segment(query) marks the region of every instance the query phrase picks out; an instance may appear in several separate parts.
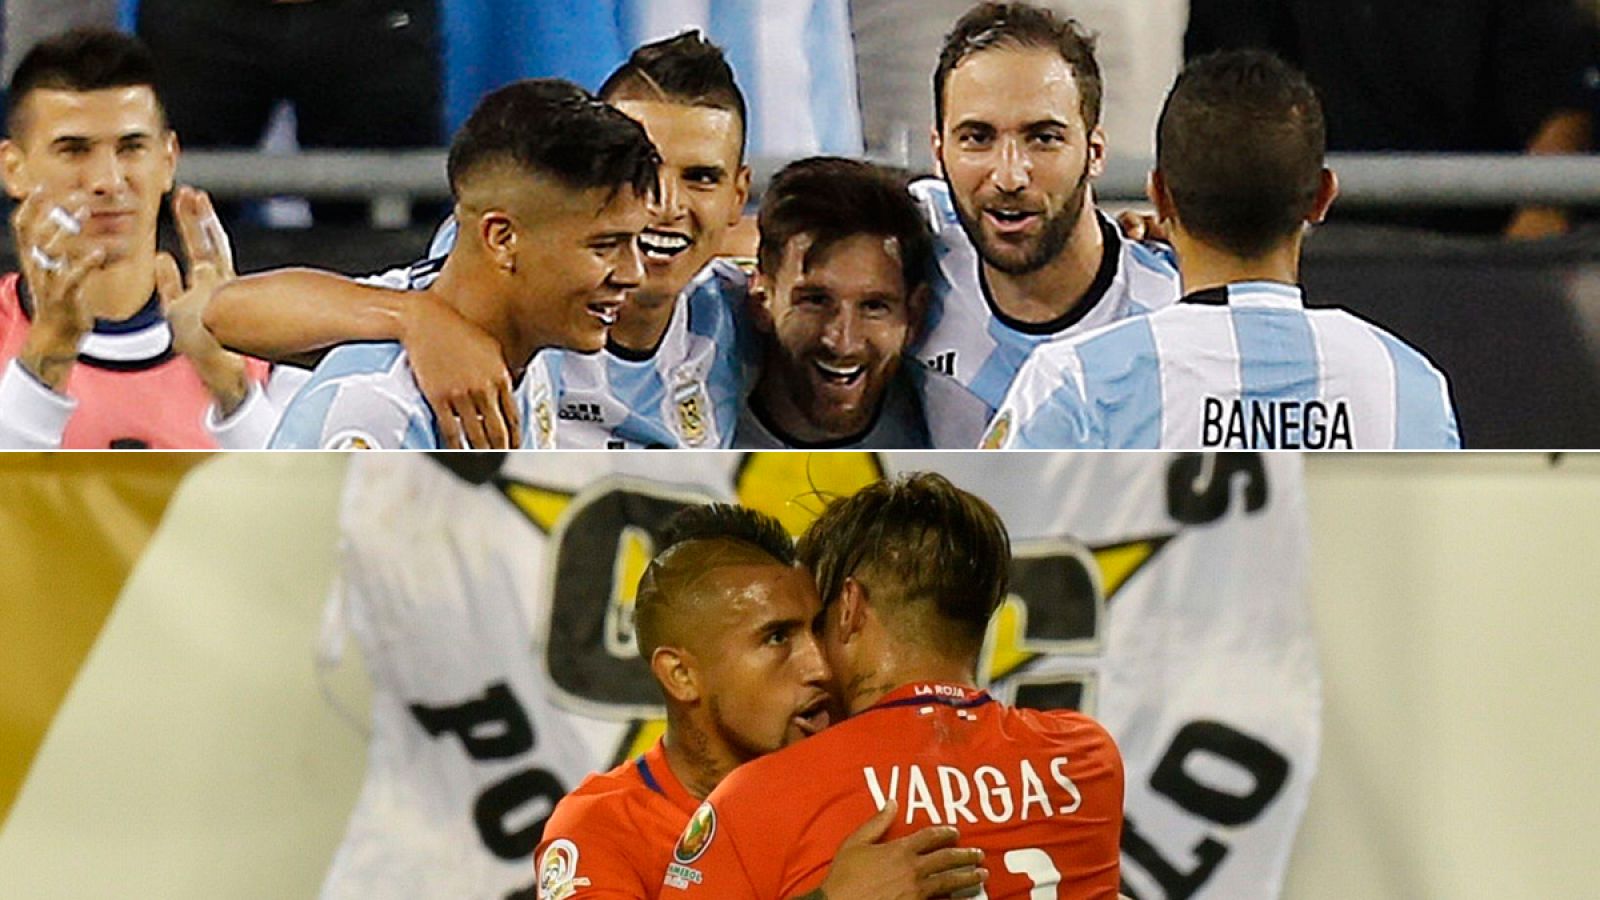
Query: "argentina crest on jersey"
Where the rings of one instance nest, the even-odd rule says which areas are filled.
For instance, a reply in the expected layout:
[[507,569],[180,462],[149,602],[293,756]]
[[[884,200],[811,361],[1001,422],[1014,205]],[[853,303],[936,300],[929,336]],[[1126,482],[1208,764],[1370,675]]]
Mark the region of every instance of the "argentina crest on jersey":
[[672,393],[679,437],[685,445],[693,447],[704,443],[708,433],[708,418],[712,413],[705,383],[693,370],[675,377]]

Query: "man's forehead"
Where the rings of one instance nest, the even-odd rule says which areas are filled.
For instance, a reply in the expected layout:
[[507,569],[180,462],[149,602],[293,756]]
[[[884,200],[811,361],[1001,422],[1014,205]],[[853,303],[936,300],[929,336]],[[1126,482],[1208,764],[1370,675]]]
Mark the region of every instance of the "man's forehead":
[[717,107],[667,100],[617,99],[612,104],[620,111],[641,124],[667,164],[682,167],[715,165],[730,169],[737,165],[740,148],[740,133],[737,115],[733,111]]
[[97,131],[119,131],[143,127],[147,129],[159,127],[161,116],[154,92],[148,85],[133,85],[89,91],[43,88],[31,91],[24,100],[27,113],[36,125],[53,129],[58,126],[79,128],[90,127]]
[[991,124],[1030,123],[1055,119],[1072,123],[1080,117],[1078,85],[1071,66],[1059,53],[1047,48],[1002,46],[979,51],[966,57],[951,72],[945,83],[945,118],[947,127],[955,127],[964,122],[979,121]]
[[865,263],[868,271],[892,273],[898,278],[901,272],[903,257],[898,237],[864,232],[841,236],[813,254],[812,249],[816,246],[817,236],[807,232],[793,236],[784,250],[782,271],[796,278],[802,283],[820,283],[834,280],[844,272],[843,258],[848,257],[853,271]]

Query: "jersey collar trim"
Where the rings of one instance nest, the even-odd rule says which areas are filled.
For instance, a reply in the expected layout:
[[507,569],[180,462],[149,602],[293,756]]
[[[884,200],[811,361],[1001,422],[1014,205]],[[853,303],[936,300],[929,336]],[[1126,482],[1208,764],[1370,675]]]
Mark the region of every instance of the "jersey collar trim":
[[1298,286],[1274,281],[1247,281],[1209,288],[1189,293],[1180,299],[1180,303],[1200,305],[1291,309],[1299,309],[1304,307],[1303,289]]
[[985,267],[980,256],[978,281],[983,298],[992,315],[1008,328],[1026,334],[1039,336],[1056,334],[1083,320],[1103,300],[1114,281],[1121,256],[1122,238],[1116,225],[1096,210],[1103,240],[1102,258],[1094,280],[1080,300],[1059,317],[1043,322],[1025,322],[1009,316],[1000,310],[992,295]]
[[912,706],[941,705],[959,709],[970,709],[993,702],[993,698],[984,690],[973,687],[941,682],[913,682],[892,691],[867,710],[873,710]]
[[646,787],[687,812],[693,812],[702,802],[692,795],[672,771],[666,760],[663,742],[659,740],[652,748],[634,759],[635,768]]
[[[122,320],[96,319],[90,331],[79,342],[79,362],[109,370],[126,371],[153,367],[167,362],[173,357],[171,327],[162,315],[158,296],[153,294],[134,315]],[[33,317],[33,304],[26,280],[19,277],[17,287],[19,304],[24,315],[31,324]]]

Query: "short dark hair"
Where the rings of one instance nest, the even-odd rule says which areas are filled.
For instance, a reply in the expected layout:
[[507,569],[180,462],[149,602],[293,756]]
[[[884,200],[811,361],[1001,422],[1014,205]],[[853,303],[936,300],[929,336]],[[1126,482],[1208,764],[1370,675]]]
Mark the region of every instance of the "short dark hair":
[[822,156],[799,160],[784,167],[772,179],[763,196],[758,215],[758,266],[768,276],[777,275],[790,240],[799,235],[810,235],[813,241],[802,264],[809,266],[838,241],[861,233],[895,239],[901,255],[902,273],[908,294],[927,281],[933,261],[933,245],[928,223],[906,188],[905,179],[882,167],[859,160]]
[[933,78],[936,126],[942,128],[945,111],[944,87],[950,72],[971,55],[994,48],[1054,50],[1070,66],[1080,97],[1080,109],[1087,130],[1100,123],[1103,90],[1101,73],[1095,55],[1094,39],[1076,20],[1060,18],[1051,10],[1023,2],[985,2],[963,15],[945,39]]
[[459,198],[463,181],[485,165],[510,163],[529,171],[547,175],[578,191],[606,187],[615,192],[627,188],[642,196],[654,195],[660,158],[641,125],[571,82],[558,79],[528,79],[503,86],[484,97],[455,136],[449,151],[447,170],[452,192]]
[[847,578],[857,578],[871,588],[870,600],[921,617],[916,620],[934,646],[951,654],[975,654],[981,649],[989,621],[1006,596],[1011,555],[1009,537],[1002,519],[986,501],[957,487],[938,473],[922,472],[874,482],[851,496],[834,501],[807,530],[798,544],[799,560],[812,569],[825,607],[839,598]]
[[686,105],[702,106],[730,111],[736,114],[740,126],[741,159],[747,132],[747,105],[743,94],[736,82],[733,71],[720,47],[705,39],[698,30],[689,30],[674,36],[642,45],[633,51],[629,58],[607,78],[598,91],[598,96],[608,102],[630,99],[659,99]]
[[1194,234],[1244,258],[1257,258],[1299,230],[1314,205],[1321,181],[1326,141],[1323,112],[1316,93],[1302,74],[1272,54],[1257,50],[1233,50],[1207,55],[1189,63],[1178,77],[1165,102],[1157,126],[1157,164],[1184,228]]
[[[104,28],[78,28],[46,38],[28,51],[14,72],[9,83],[7,127],[9,134],[16,137],[22,126],[20,112],[27,96],[37,90],[56,90],[86,92],[120,87],[147,86],[156,93],[157,75],[154,57],[142,42],[126,33]],[[158,110],[161,101],[157,93]]]
[[[705,574],[720,566],[769,560],[775,565],[792,566],[797,562],[794,541],[776,518],[737,504],[715,503],[685,508],[674,514],[662,527],[656,553],[640,579],[634,610],[636,642],[641,656],[647,659],[673,634],[668,619],[674,607],[691,614],[699,610],[685,603]],[[709,550],[689,546],[697,543],[718,545]]]
[[712,503],[688,507],[674,514],[663,526],[662,537],[657,548],[657,556],[687,541],[719,539],[744,543],[762,551],[781,564],[792,565],[796,562],[795,542],[776,518],[745,506],[727,503]]

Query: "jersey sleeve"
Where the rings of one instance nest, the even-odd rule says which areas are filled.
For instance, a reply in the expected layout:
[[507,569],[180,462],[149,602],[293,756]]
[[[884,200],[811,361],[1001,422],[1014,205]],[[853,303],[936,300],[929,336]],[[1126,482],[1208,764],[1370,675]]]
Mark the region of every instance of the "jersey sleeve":
[[312,382],[288,404],[270,443],[270,449],[431,449],[432,445],[409,405],[367,382],[351,379]]
[[633,864],[637,857],[636,849],[621,844],[618,837],[634,833],[602,813],[604,805],[581,797],[570,797],[559,805],[546,824],[542,840],[535,857],[537,861],[537,900],[638,900],[655,896],[658,886]]
[[1081,362],[1074,348],[1068,345],[1037,349],[1023,365],[990,423],[981,445],[984,449],[1074,449],[1099,447],[1091,404],[1086,393]]
[[[659,895],[662,900],[675,900],[686,897],[711,898],[715,900],[771,900],[768,894],[761,891],[745,855],[753,848],[743,848],[734,833],[719,820],[717,808],[709,799],[696,811],[676,845]],[[756,855],[750,860],[773,859],[775,854]]]
[[51,390],[25,369],[15,358],[8,361],[0,378],[0,450],[50,450],[59,448],[66,428],[77,406],[76,400]]

